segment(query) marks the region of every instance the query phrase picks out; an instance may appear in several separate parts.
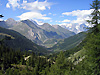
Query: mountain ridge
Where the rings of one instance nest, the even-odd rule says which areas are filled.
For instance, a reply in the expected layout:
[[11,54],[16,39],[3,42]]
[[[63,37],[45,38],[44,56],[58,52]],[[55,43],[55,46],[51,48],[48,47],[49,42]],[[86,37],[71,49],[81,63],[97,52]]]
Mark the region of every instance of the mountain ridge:
[[[17,49],[21,49],[21,51],[23,51],[28,50],[26,51],[31,50],[35,52],[45,52],[43,53],[47,52],[45,48],[44,47],[40,47],[40,46],[34,43],[30,40],[28,39],[24,36],[17,32],[13,30],[7,29],[0,27],[0,33],[11,36],[11,37],[15,39],[10,40],[6,40],[4,41],[6,45],[12,48]],[[5,35],[0,35],[0,36],[4,36]]]
[[[52,43],[53,45],[56,41],[57,43],[57,40],[67,38],[73,35],[75,35],[75,33],[63,28],[61,29],[63,30],[55,29],[54,27],[47,23],[45,23],[42,25],[40,26],[33,23],[35,22],[31,22],[33,21],[26,19],[28,20],[15,21],[14,19],[10,18],[8,20],[4,21],[5,25],[4,24],[0,24],[2,27],[11,29],[16,31],[20,33],[29,39],[33,41],[39,45],[41,45],[45,46],[46,45],[45,42],[48,43],[46,42],[52,40],[50,41],[54,41]],[[55,41],[53,40],[56,39]]]

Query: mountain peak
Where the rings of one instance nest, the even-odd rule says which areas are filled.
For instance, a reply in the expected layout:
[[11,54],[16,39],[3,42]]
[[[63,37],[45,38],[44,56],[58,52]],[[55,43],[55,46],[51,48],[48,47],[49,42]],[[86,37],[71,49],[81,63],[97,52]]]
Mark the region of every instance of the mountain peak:
[[53,26],[55,29],[62,28],[61,26],[57,25],[53,25]]
[[27,19],[25,20],[21,20],[21,22],[29,21],[31,20]]
[[6,24],[7,23],[9,27],[11,27],[15,25],[17,25],[17,20],[16,22],[13,18],[9,18],[6,20]]
[[31,21],[36,25],[38,25],[38,23],[34,20],[31,19],[30,21]]
[[45,25],[52,26],[50,24],[46,23],[42,24]]
[[5,21],[7,22],[14,21],[14,22],[16,21],[12,18],[9,18]]
[[38,28],[36,24],[35,24],[31,21],[28,19],[26,20],[24,20],[20,21],[26,24],[30,27],[34,29],[37,28]]
[[53,28],[50,24],[46,23],[42,24],[44,25],[40,25],[45,29],[46,28]]
[[64,25],[61,25],[61,27],[62,27],[76,33],[76,34],[84,31],[87,31],[87,29],[85,28],[89,27],[85,24],[84,23],[82,24],[72,23],[74,24],[66,25],[68,24]]

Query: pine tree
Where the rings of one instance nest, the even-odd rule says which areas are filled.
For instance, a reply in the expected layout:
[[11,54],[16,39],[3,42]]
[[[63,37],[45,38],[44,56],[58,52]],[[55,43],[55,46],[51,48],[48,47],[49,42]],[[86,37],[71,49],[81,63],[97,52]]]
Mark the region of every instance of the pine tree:
[[87,22],[91,23],[93,26],[95,26],[90,29],[91,33],[90,32],[87,36],[87,41],[85,47],[85,48],[87,51],[87,52],[88,57],[86,58],[88,58],[86,62],[87,62],[87,65],[89,63],[88,67],[87,71],[88,69],[87,74],[90,75],[88,74],[89,72],[93,75],[99,75],[100,73],[100,21],[99,23],[100,19],[100,10],[99,12],[100,6],[100,1],[98,0],[94,0],[92,4],[91,5],[91,9],[93,9],[93,12],[91,14],[92,19]]
[[87,21],[88,22],[94,26],[95,27],[91,28],[93,32],[99,32],[98,27],[98,25],[100,25],[99,21],[100,19],[100,10],[99,12],[100,6],[100,1],[98,0],[94,0],[92,4],[89,5],[91,5],[91,9],[93,9],[93,12],[91,14],[92,19]]

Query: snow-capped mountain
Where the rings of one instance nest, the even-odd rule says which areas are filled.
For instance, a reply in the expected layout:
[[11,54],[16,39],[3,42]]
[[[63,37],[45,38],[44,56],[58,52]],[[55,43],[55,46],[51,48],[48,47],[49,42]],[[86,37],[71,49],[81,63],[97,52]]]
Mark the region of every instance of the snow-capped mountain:
[[87,31],[87,27],[89,27],[84,24],[80,24],[74,23],[76,24],[70,24],[66,25],[68,24],[64,25],[60,25],[60,26],[69,30],[76,33],[76,34],[84,31]]

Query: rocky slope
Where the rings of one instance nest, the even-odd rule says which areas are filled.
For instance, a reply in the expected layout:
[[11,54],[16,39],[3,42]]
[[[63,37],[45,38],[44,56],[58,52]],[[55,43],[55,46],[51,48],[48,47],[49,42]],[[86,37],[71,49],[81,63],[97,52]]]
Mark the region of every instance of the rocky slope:
[[44,25],[39,26],[35,23],[30,20],[15,21],[14,19],[10,18],[5,21],[0,22],[0,26],[5,27],[3,28],[8,28],[16,31],[20,33],[29,39],[40,45],[45,45],[43,46],[47,45],[48,40],[49,41],[53,41],[52,42],[51,44],[55,44],[59,39],[62,39],[67,38],[73,35],[75,35],[75,33],[63,28],[59,26],[54,26],[56,25],[52,26],[50,24],[46,23],[42,24]]

